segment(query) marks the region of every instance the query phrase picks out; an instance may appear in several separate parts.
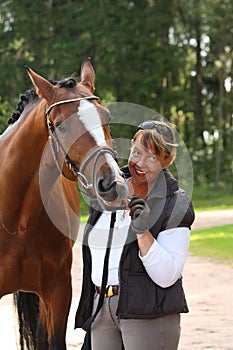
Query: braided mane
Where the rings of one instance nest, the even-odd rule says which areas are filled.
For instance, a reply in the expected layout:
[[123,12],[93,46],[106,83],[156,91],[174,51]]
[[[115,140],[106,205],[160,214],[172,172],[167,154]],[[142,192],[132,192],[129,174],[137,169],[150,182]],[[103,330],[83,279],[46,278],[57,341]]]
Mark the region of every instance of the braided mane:
[[[20,117],[26,106],[30,103],[39,99],[39,98],[34,87],[30,89],[25,91],[24,94],[20,95],[18,105],[17,103],[16,111],[12,113],[8,120],[8,124],[12,124],[16,122]],[[71,88],[73,88],[77,83],[75,79],[71,77],[62,80],[58,82],[51,80],[49,80],[49,82],[60,87]]]

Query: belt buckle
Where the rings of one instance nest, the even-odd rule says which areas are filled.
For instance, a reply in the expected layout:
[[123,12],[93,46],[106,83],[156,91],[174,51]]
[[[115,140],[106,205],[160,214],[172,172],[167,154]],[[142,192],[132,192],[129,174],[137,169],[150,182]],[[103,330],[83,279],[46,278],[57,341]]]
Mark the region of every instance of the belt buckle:
[[106,292],[105,297],[112,297],[114,295],[112,286],[109,286],[107,289],[107,294]]

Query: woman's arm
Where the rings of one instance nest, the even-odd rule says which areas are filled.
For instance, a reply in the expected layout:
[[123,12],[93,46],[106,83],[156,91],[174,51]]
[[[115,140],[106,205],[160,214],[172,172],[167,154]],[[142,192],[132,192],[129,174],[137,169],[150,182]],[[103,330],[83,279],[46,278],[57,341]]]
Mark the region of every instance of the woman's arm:
[[139,250],[139,256],[149,276],[155,283],[164,288],[171,286],[180,278],[188,252],[190,237],[190,232],[189,228],[183,227],[179,227],[160,232],[156,241],[149,231],[142,235],[137,235]]

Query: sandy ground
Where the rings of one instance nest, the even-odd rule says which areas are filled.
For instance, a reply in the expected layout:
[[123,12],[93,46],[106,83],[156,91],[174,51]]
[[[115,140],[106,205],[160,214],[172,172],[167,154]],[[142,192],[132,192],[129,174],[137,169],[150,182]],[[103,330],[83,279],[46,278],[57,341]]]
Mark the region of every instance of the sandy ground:
[[[189,307],[190,313],[182,315],[182,333],[180,343],[179,350],[201,350],[206,349],[233,350],[233,267],[229,267],[209,259],[197,257],[189,253],[183,273],[184,281],[184,286]],[[80,245],[75,245],[74,251],[73,278],[73,298],[68,322],[67,339],[67,344],[68,350],[80,349],[84,334],[82,330],[73,330],[75,312],[77,307],[80,293],[81,275],[82,268],[81,259],[81,249]],[[17,322],[12,304],[12,296],[9,295],[2,298],[0,305],[0,350],[16,350],[20,348],[17,345]],[[196,215],[196,220],[193,229],[233,223],[233,210],[201,213]]]

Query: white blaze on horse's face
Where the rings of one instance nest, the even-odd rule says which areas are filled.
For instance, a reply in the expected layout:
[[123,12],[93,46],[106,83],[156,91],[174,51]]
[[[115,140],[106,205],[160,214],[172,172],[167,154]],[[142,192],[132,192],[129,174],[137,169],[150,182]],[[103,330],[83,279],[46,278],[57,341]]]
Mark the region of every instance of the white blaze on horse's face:
[[99,147],[106,146],[107,146],[106,143],[101,121],[99,114],[95,105],[90,102],[86,100],[82,100],[78,109],[78,113],[80,117],[80,121],[84,124],[85,129],[90,133]]
[[[92,103],[86,100],[81,100],[80,103],[78,110],[79,119],[83,124],[86,130],[88,131],[95,141],[98,147],[108,147],[107,143],[106,142],[104,133],[100,116],[95,105]],[[109,153],[105,153],[106,162],[108,163],[112,170],[115,175],[116,176],[120,176],[119,169],[116,162],[113,158]]]

